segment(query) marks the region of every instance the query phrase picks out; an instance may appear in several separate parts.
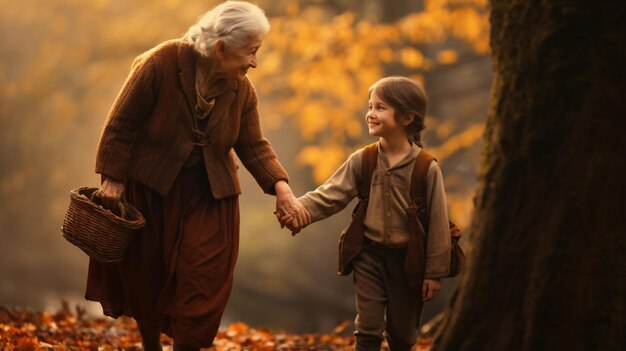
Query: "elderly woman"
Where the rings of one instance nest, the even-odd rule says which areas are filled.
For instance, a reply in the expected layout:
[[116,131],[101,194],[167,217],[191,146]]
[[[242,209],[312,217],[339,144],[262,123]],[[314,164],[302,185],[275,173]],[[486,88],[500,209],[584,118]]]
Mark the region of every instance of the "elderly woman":
[[90,260],[86,299],[100,302],[107,316],[129,315],[137,319],[145,350],[160,350],[160,330],[174,338],[174,350],[191,350],[211,346],[231,290],[239,240],[239,216],[238,197],[240,189],[234,152],[266,193],[277,195],[277,211],[295,214],[304,226],[311,220],[287,185],[288,177],[260,128],[255,89],[246,76],[248,70],[257,66],[256,55],[269,28],[269,23],[262,10],[247,2],[227,1],[208,12],[180,39],[164,42],[136,58],[130,73],[108,116],[99,144],[96,161],[96,171],[103,179],[99,195],[105,206],[114,208],[122,196],[141,211],[147,223],[131,244],[127,256],[120,264],[109,266]]

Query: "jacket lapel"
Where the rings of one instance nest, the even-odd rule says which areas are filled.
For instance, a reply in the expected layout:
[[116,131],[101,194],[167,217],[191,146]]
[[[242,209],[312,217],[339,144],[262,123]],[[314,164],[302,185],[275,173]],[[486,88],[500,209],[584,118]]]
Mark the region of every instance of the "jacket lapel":
[[203,132],[207,133],[211,132],[220,121],[224,119],[228,119],[228,113],[229,115],[231,105],[235,98],[236,94],[232,89],[228,88],[224,93],[217,97],[215,105],[208,118],[209,118],[206,128]]
[[[196,78],[195,69],[196,60],[193,47],[188,44],[184,44],[179,47],[178,56],[178,68],[180,84],[185,96],[192,118],[195,118],[196,94],[195,82]],[[215,128],[220,122],[226,119],[228,123],[228,116],[232,104],[236,97],[236,91],[239,85],[235,82],[229,82],[229,86],[224,93],[218,96],[212,111],[208,117],[209,119],[206,127],[204,131],[207,134],[215,129],[219,131],[224,128]]]
[[180,83],[186,99],[191,115],[194,116],[195,112],[196,98],[195,93],[195,57],[192,46],[188,44],[183,44],[179,46],[178,55],[178,72]]

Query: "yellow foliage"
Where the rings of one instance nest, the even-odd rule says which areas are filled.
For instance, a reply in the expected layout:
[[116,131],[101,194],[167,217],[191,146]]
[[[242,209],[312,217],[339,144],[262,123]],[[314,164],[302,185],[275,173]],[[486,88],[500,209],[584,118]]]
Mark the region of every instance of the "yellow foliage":
[[486,20],[486,14],[482,14],[478,10],[471,8],[465,8],[461,9],[457,9],[451,12],[451,24],[450,31],[455,36],[473,44],[475,49],[479,52],[484,53],[488,51],[488,39],[486,34],[488,31],[488,23]]
[[439,139],[444,139],[448,137],[452,131],[453,127],[451,123],[449,122],[445,122],[441,123],[438,123],[434,129],[434,130],[436,134]]
[[299,14],[300,10],[299,4],[295,1],[290,1],[287,3],[286,10],[287,14],[290,16],[295,16]]
[[362,120],[348,119],[350,120],[346,121],[345,128],[346,126],[346,132],[350,138],[356,139],[362,135],[364,127]]
[[472,213],[473,205],[473,189],[469,189],[465,192],[461,193],[452,193],[448,192],[447,197],[447,201],[449,209],[449,218],[463,231],[470,225]]
[[104,8],[105,7],[109,4],[109,0],[93,0],[93,4],[95,8],[100,9]]
[[441,145],[429,148],[439,159],[444,159],[454,153],[461,149],[466,148],[482,140],[484,129],[484,123],[478,123],[449,138]]
[[166,6],[171,8],[175,8],[179,6],[181,2],[181,0],[165,0],[165,4]]
[[398,25],[402,33],[410,42],[415,44],[436,42],[444,40],[446,36],[445,19],[445,12],[438,10],[434,10],[427,14],[425,13],[409,14],[398,22]]
[[451,49],[445,49],[447,50],[442,50],[437,53],[437,58],[440,64],[451,64],[457,62],[458,58],[458,56],[457,52]]
[[298,155],[297,160],[299,164],[313,167],[313,177],[315,182],[322,183],[332,175],[337,168],[337,165],[343,163],[350,151],[343,147],[336,145],[323,145],[321,146],[309,146],[302,149]]
[[280,70],[282,61],[282,57],[278,51],[272,51],[267,53],[261,53],[259,61],[259,65],[264,68],[263,69],[267,75],[271,75],[275,74]]
[[394,55],[392,50],[389,48],[382,48],[378,53],[378,57],[382,63],[390,63],[393,59]]
[[[281,119],[294,121],[302,138],[308,146],[322,145],[329,150],[342,150],[348,141],[357,142],[364,132],[363,119],[369,86],[384,75],[388,64],[399,64],[411,71],[408,75],[422,81],[425,73],[431,68],[431,62],[450,64],[459,60],[459,54],[455,48],[444,46],[428,55],[420,48],[424,45],[445,43],[451,37],[466,41],[473,50],[484,53],[488,47],[488,18],[483,0],[426,0],[424,11],[408,14],[394,23],[382,23],[360,20],[352,13],[345,13],[329,18],[321,18],[319,12],[308,16],[293,1],[287,5],[295,8],[287,11],[288,16],[271,18],[272,31],[265,39],[259,69],[251,74],[260,94],[273,106],[272,125],[279,125]],[[330,170],[338,167],[343,158],[329,158],[317,148],[305,149],[305,164],[312,166],[316,181],[324,180]],[[473,145],[472,140],[479,140],[473,128],[468,133],[456,135],[438,148],[441,152],[438,157],[443,158],[462,148]],[[445,139],[452,131],[451,125],[438,126],[437,135]],[[298,17],[289,15],[290,11],[299,13]]]
[[302,106],[300,111],[299,128],[301,135],[307,140],[311,140],[321,131],[326,130],[328,121],[327,114],[332,113],[332,107],[324,104],[323,102],[312,102]]
[[406,47],[408,48],[403,48],[400,52],[400,59],[403,64],[409,68],[418,69],[423,68],[425,61],[423,54],[415,49],[410,47]]

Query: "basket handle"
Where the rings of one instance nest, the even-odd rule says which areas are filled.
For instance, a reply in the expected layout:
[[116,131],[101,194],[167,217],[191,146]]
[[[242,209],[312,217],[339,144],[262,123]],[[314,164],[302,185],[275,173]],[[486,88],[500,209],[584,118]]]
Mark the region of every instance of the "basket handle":
[[[99,190],[97,190],[92,193],[90,200],[105,209],[110,210],[108,211],[113,211],[113,209],[106,208],[102,203],[101,198],[99,192]],[[126,210],[124,204],[122,200],[118,200],[117,205],[120,212],[120,217],[122,218],[126,218]]]

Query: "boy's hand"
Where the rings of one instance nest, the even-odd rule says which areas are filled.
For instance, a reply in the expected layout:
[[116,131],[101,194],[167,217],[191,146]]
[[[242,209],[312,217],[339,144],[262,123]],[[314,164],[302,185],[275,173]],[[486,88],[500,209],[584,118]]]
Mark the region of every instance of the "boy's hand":
[[424,279],[423,284],[422,293],[422,297],[423,301],[427,301],[431,300],[436,297],[436,296],[439,292],[441,288],[441,286],[440,279],[436,278],[438,279]]

